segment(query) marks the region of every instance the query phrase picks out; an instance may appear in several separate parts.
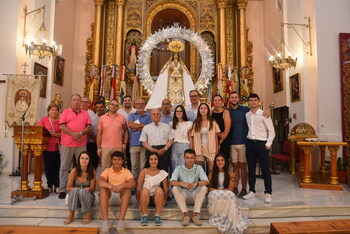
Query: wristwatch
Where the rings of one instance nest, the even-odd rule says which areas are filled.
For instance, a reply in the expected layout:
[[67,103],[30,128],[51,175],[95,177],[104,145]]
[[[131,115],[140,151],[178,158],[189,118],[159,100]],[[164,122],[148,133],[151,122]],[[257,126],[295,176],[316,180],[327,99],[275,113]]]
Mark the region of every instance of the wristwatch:
[[164,147],[167,152],[168,148],[166,147]]
[[79,132],[80,136],[84,135],[83,134],[83,132]]

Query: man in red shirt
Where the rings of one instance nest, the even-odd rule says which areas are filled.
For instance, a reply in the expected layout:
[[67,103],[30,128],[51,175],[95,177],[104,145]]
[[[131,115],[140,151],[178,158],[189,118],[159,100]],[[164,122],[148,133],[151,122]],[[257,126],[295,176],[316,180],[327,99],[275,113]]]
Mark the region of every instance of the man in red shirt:
[[62,133],[61,138],[61,142],[60,159],[61,161],[59,177],[60,177],[60,193],[59,198],[63,200],[66,196],[66,186],[68,178],[68,171],[70,167],[71,163],[73,159],[73,155],[75,155],[75,160],[77,160],[80,153],[86,150],[87,139],[87,135],[91,130],[91,121],[88,112],[80,108],[81,100],[81,96],[78,94],[73,94],[71,97],[71,106],[62,112],[59,122]]

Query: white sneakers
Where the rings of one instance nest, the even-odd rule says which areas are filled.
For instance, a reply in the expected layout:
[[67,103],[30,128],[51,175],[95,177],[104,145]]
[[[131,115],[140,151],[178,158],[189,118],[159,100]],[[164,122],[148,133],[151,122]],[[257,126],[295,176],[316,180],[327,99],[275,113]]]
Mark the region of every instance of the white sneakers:
[[108,233],[110,228],[109,226],[109,222],[108,221],[104,221],[102,222],[101,231],[103,233]]
[[265,203],[271,203],[272,199],[271,198],[271,194],[267,193],[265,195]]
[[255,193],[251,191],[249,191],[248,194],[247,194],[244,196],[243,197],[244,200],[247,200],[255,198]]
[[[249,193],[244,196],[243,197],[244,200],[249,200],[255,198],[255,193],[251,191],[249,191]],[[272,199],[272,197],[271,199],[272,195],[268,193],[266,193],[265,196],[265,203],[269,203],[267,204],[271,203]]]
[[117,226],[117,230],[119,231],[123,231],[125,228],[125,221],[123,220],[119,220]]

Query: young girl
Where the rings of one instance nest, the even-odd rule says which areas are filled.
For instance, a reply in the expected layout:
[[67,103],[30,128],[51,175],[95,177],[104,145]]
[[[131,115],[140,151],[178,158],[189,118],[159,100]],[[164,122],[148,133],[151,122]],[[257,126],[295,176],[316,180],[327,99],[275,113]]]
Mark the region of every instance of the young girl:
[[196,154],[196,163],[204,167],[204,161],[206,158],[209,173],[212,171],[214,158],[215,155],[218,151],[218,134],[220,131],[219,127],[215,120],[210,117],[210,111],[209,107],[207,103],[201,103],[198,108],[198,112],[197,117],[194,122],[191,134],[191,148],[195,150]]
[[153,152],[150,156],[148,161],[146,162],[145,167],[141,172],[138,178],[137,184],[136,193],[137,198],[142,216],[141,220],[141,224],[144,226],[148,225],[148,215],[147,217],[148,210],[148,206],[151,199],[155,207],[155,225],[160,227],[161,223],[161,217],[160,219],[161,210],[167,199],[168,195],[168,183],[167,179],[168,173],[161,169],[159,154]]
[[67,184],[67,191],[69,195],[68,201],[69,211],[69,215],[64,222],[65,226],[66,225],[74,221],[74,212],[81,206],[81,211],[85,213],[85,217],[82,224],[88,224],[91,220],[91,210],[94,203],[95,199],[94,193],[96,185],[96,173],[93,167],[90,154],[86,151],[83,151],[79,156],[77,162],[77,166],[70,172]]
[[213,170],[209,177],[210,182],[209,186],[208,203],[208,211],[211,216],[209,219],[210,224],[218,227],[219,231],[225,233],[243,233],[247,227],[249,222],[247,218],[241,216],[241,212],[240,208],[236,205],[236,199],[235,195],[232,191],[236,183],[233,171],[229,171],[229,164],[227,160],[226,161],[226,156],[220,153],[215,156]]

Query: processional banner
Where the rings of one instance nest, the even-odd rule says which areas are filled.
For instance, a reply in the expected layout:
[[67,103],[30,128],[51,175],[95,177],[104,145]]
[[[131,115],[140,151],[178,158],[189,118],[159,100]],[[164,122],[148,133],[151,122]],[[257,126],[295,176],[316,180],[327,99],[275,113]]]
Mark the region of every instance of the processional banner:
[[[350,33],[339,33],[340,56],[340,69],[341,81],[342,113],[342,126],[343,140],[350,144]],[[346,147],[346,157],[350,157],[350,147]]]
[[21,119],[24,114],[26,124],[34,125],[38,119],[38,109],[40,90],[40,78],[37,80],[35,75],[17,74],[9,74],[7,78],[8,83],[7,92],[6,121],[9,126],[21,125]]

